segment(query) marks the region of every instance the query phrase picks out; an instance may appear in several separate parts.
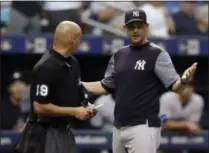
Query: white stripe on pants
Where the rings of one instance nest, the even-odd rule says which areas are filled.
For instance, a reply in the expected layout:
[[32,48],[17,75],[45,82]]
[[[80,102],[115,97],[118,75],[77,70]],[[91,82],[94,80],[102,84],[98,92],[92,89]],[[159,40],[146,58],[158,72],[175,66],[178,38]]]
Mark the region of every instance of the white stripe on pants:
[[113,153],[156,153],[157,150],[160,144],[161,130],[161,128],[151,127],[148,126],[148,124],[142,124],[144,125],[139,125],[127,127],[123,127],[119,129],[118,129],[114,127],[113,132]]

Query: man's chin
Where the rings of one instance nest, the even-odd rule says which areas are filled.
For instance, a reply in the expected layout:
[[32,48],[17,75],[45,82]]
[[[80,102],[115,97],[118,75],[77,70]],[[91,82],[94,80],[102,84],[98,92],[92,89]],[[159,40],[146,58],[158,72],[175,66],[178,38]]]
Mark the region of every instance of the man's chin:
[[141,44],[141,40],[140,39],[138,40],[132,40],[132,44],[134,45],[138,45]]

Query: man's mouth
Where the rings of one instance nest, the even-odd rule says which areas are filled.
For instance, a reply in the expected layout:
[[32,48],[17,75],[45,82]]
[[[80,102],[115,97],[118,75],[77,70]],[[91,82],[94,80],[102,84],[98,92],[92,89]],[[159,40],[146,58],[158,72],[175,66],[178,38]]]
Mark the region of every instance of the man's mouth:
[[135,38],[133,39],[138,38],[141,36],[139,35],[133,35],[132,38]]

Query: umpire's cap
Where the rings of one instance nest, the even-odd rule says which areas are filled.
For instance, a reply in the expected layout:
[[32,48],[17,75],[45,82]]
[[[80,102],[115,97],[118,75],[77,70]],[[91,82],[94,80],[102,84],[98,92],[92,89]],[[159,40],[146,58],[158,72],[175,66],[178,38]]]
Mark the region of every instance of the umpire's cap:
[[147,17],[145,11],[141,9],[137,9],[133,10],[126,12],[125,17],[125,25],[126,25],[132,22],[136,21],[140,21],[146,23],[147,23]]

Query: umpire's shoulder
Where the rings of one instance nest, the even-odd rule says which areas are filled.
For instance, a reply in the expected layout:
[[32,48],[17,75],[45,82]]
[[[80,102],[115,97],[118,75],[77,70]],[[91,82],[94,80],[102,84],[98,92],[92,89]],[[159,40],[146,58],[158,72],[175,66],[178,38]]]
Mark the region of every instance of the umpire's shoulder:
[[72,61],[71,65],[72,63],[74,68],[75,67],[79,72],[80,70],[80,64],[78,60],[72,55],[71,56],[71,63]]
[[47,77],[45,76],[52,78],[53,78],[59,74],[57,71],[59,70],[57,69],[56,69],[52,66],[48,65],[50,64],[44,63],[40,63],[42,64],[37,65],[33,68],[32,75],[35,77],[43,77],[41,76]]
[[43,71],[49,74],[51,74],[51,73],[56,71],[56,67],[55,65],[56,63],[53,58],[50,57],[48,53],[47,53],[43,55],[41,59],[37,62],[33,69],[33,73],[34,73],[38,72]]
[[79,64],[79,61],[73,56],[71,56],[72,61],[78,64]]

